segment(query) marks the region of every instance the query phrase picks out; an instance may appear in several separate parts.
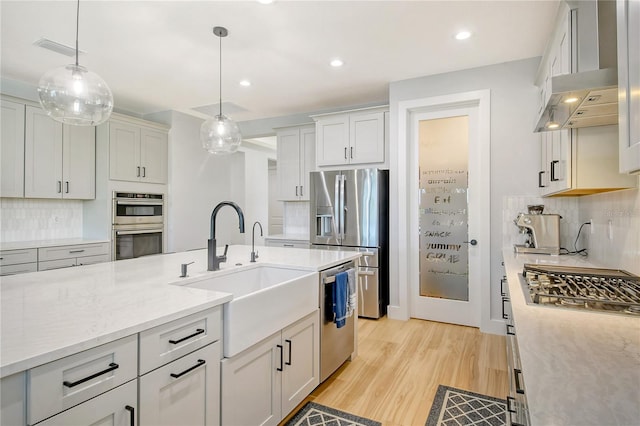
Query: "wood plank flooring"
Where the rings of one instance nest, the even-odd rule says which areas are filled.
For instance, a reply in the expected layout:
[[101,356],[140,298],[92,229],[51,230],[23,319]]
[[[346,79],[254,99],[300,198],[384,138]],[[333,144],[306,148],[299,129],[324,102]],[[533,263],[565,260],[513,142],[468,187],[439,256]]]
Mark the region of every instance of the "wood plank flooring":
[[424,425],[437,389],[440,384],[454,387],[504,399],[509,391],[505,350],[505,337],[482,333],[476,328],[412,319],[407,322],[385,318],[378,320],[358,319],[359,342],[358,357],[344,365],[312,393],[303,404],[310,400],[331,407],[381,422],[385,426],[403,426]]

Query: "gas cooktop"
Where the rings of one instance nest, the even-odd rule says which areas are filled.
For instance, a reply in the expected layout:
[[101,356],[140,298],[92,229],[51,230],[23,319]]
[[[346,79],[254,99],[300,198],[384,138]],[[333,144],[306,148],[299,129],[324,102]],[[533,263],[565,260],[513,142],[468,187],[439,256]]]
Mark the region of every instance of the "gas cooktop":
[[553,305],[577,309],[585,309],[632,315],[640,315],[640,277],[621,270],[599,268],[561,267],[531,264],[525,264],[523,274],[527,284],[532,303],[544,305]]

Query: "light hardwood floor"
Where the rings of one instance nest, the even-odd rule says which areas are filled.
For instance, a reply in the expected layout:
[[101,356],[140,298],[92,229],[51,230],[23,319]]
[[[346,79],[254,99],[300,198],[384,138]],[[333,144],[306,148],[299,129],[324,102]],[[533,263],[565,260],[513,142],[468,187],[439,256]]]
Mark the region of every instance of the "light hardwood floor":
[[310,400],[331,407],[381,422],[384,426],[403,426],[424,425],[437,389],[440,384],[505,399],[508,391],[508,383],[504,336],[485,334],[474,328],[414,319],[407,321],[392,320],[385,317],[379,320],[358,319],[359,342],[358,357],[344,365],[312,393],[303,404]]

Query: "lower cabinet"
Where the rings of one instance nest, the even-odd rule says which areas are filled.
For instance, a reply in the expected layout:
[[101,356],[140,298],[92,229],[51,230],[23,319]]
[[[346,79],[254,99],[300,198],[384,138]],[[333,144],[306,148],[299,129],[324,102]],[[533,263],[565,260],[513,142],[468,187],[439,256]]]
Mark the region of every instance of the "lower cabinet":
[[99,243],[84,244],[38,248],[38,271],[85,265],[110,261],[109,246],[109,242]]
[[43,426],[64,425],[71,425],[132,426],[137,425],[136,417],[137,413],[137,381],[134,380],[74,407],[50,418],[38,424]]
[[221,349],[220,340],[148,373],[140,377],[139,381],[140,391],[140,425],[166,426],[183,425],[220,425],[220,367]]
[[276,425],[300,403],[319,383],[319,313],[316,311],[232,358],[224,358],[221,364],[222,380],[222,424],[226,426],[240,425]]

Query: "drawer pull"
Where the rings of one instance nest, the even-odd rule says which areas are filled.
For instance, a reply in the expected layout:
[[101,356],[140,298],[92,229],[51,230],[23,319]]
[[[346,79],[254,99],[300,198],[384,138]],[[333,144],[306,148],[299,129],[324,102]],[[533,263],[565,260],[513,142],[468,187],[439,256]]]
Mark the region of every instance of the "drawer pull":
[[510,324],[507,324],[506,327],[506,334],[509,335],[516,335],[514,326]]
[[283,346],[281,345],[276,345],[279,350],[280,354],[280,367],[277,367],[276,370],[282,372],[284,367],[283,362]]
[[522,371],[519,369],[515,369],[514,367],[514,375],[516,390],[516,392],[520,394],[524,394],[525,393],[524,389],[520,380],[520,376],[522,375]]
[[283,247],[294,247],[294,244],[283,244]]
[[64,381],[63,384],[65,386],[71,388],[105,374],[119,368],[119,365],[115,363],[110,363],[108,368],[104,370],[89,376],[81,379],[74,382]]
[[84,249],[81,249],[77,250],[73,250],[69,251],[69,254],[77,253],[81,253],[85,251]]
[[207,362],[206,361],[201,359],[198,359],[197,364],[187,369],[182,372],[177,374],[173,373],[169,375],[174,378],[178,378],[186,374],[203,365]]
[[200,334],[202,334],[206,331],[203,329],[197,329],[196,332],[190,335],[185,337],[178,340],[169,340],[169,343],[173,344],[177,344],[194,337]]
[[130,412],[130,426],[134,426],[135,424],[135,411],[134,407],[127,405],[126,404],[125,409]]
[[512,408],[511,403],[511,401],[515,402],[515,398],[511,397],[512,396],[507,396],[506,401],[507,401],[506,408],[509,413],[516,413],[516,412],[515,408]]

